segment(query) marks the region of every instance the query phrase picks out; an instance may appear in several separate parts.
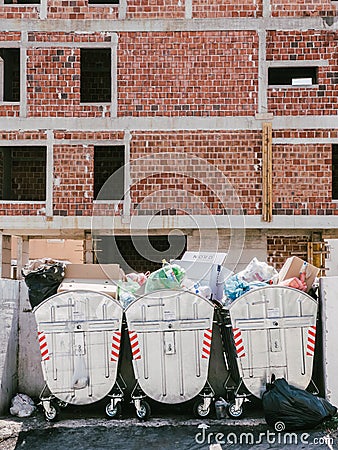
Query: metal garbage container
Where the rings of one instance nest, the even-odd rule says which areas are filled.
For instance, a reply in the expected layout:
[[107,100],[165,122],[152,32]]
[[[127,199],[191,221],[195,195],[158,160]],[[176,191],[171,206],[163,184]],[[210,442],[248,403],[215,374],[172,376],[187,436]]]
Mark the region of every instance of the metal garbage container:
[[123,397],[123,390],[117,380],[119,356],[120,352],[123,309],[119,302],[110,296],[98,292],[81,290],[75,290],[59,293],[45,300],[34,309],[38,330],[38,338],[41,352],[43,376],[46,384],[40,395],[40,399],[43,406],[46,419],[50,421],[57,419],[60,406],[73,405],[85,405],[93,403],[109,395],[111,399],[106,408],[107,417],[119,416],[121,411],[121,401]]
[[268,286],[250,291],[237,299],[228,307],[229,315],[227,347],[228,358],[230,362],[232,378],[237,381],[237,386],[233,393],[233,398],[228,409],[229,415],[233,417],[241,417],[243,413],[243,402],[247,396],[252,395],[261,398],[268,384],[279,378],[285,378],[289,384],[301,389],[306,389],[311,382],[316,334],[316,325],[318,304],[316,300],[303,292],[292,288],[279,286]]
[[150,415],[150,406],[146,400],[146,396],[158,402],[168,404],[179,404],[197,397],[194,407],[194,412],[197,416],[204,417],[208,416],[214,393],[208,381],[208,373],[214,311],[214,305],[208,300],[188,291],[178,290],[161,290],[144,295],[133,302],[126,308],[125,312],[133,359],[133,365],[136,382],[132,395],[132,399],[135,405],[137,417],[142,420],[146,420]]

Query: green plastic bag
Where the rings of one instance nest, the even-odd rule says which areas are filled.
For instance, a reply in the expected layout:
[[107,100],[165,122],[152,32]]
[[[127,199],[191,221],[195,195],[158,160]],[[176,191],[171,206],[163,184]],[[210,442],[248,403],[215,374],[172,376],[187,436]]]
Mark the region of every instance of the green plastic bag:
[[178,265],[174,264],[165,263],[165,265],[160,269],[150,274],[147,281],[145,285],[145,293],[153,292],[154,291],[164,289],[178,289],[181,287],[181,283],[185,275],[185,270]]

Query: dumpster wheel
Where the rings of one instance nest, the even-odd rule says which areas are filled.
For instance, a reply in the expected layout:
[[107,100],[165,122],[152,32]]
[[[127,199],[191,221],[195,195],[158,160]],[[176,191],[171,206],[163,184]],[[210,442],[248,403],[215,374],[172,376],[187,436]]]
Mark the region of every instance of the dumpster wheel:
[[122,413],[122,407],[121,402],[116,403],[115,407],[112,406],[111,402],[109,402],[106,406],[105,410],[106,416],[109,419],[120,418]]
[[140,405],[138,409],[136,409],[136,414],[138,419],[142,421],[146,421],[150,416],[151,414],[151,410],[150,406],[145,400],[141,400],[140,403]]
[[230,417],[234,419],[239,419],[243,417],[244,411],[243,407],[242,405],[238,406],[234,401],[233,403],[230,403],[227,407],[227,413],[229,416]]
[[194,404],[193,409],[193,413],[196,418],[204,418],[209,416],[210,412],[210,406],[206,408],[205,409],[204,403],[204,399],[198,399]]
[[51,422],[55,422],[58,418],[60,411],[58,404],[54,401],[51,401],[48,409],[44,408],[44,413],[46,421]]

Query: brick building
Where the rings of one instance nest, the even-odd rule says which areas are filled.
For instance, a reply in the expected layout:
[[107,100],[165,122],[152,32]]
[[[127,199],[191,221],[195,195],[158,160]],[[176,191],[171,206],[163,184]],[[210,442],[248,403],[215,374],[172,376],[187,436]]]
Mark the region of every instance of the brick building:
[[[176,256],[186,250],[231,250],[229,264],[246,264],[254,255],[279,267],[287,256],[294,253],[320,265],[323,239],[338,237],[338,32],[336,14],[338,2],[329,0],[222,0],[35,0],[4,0],[0,7],[0,49],[0,190],[1,274],[9,277],[12,236],[19,236],[17,255],[19,269],[27,260],[29,239],[37,238],[83,240],[84,261],[91,262],[95,256],[102,262],[116,262],[120,255],[135,271],[151,268],[165,256]],[[144,262],[144,258],[154,260],[154,265]]]

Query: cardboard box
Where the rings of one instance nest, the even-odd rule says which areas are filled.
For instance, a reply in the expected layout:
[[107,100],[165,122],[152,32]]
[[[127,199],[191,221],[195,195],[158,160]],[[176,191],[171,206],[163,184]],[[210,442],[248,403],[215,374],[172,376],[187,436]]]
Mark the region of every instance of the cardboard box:
[[65,271],[65,278],[72,279],[103,279],[118,280],[122,279],[124,274],[122,270],[118,264],[67,264]]
[[71,290],[87,290],[101,292],[111,296],[117,299],[117,286],[116,281],[123,279],[124,273],[118,264],[68,264],[65,270],[65,278],[58,288],[58,292],[63,292]]
[[[279,281],[283,281],[295,277],[299,277],[300,272],[304,262],[301,258],[294,256],[287,259],[279,273]],[[307,262],[306,271],[306,275],[305,280],[307,287],[308,292],[312,286],[315,279],[318,274],[320,269],[308,263]]]

